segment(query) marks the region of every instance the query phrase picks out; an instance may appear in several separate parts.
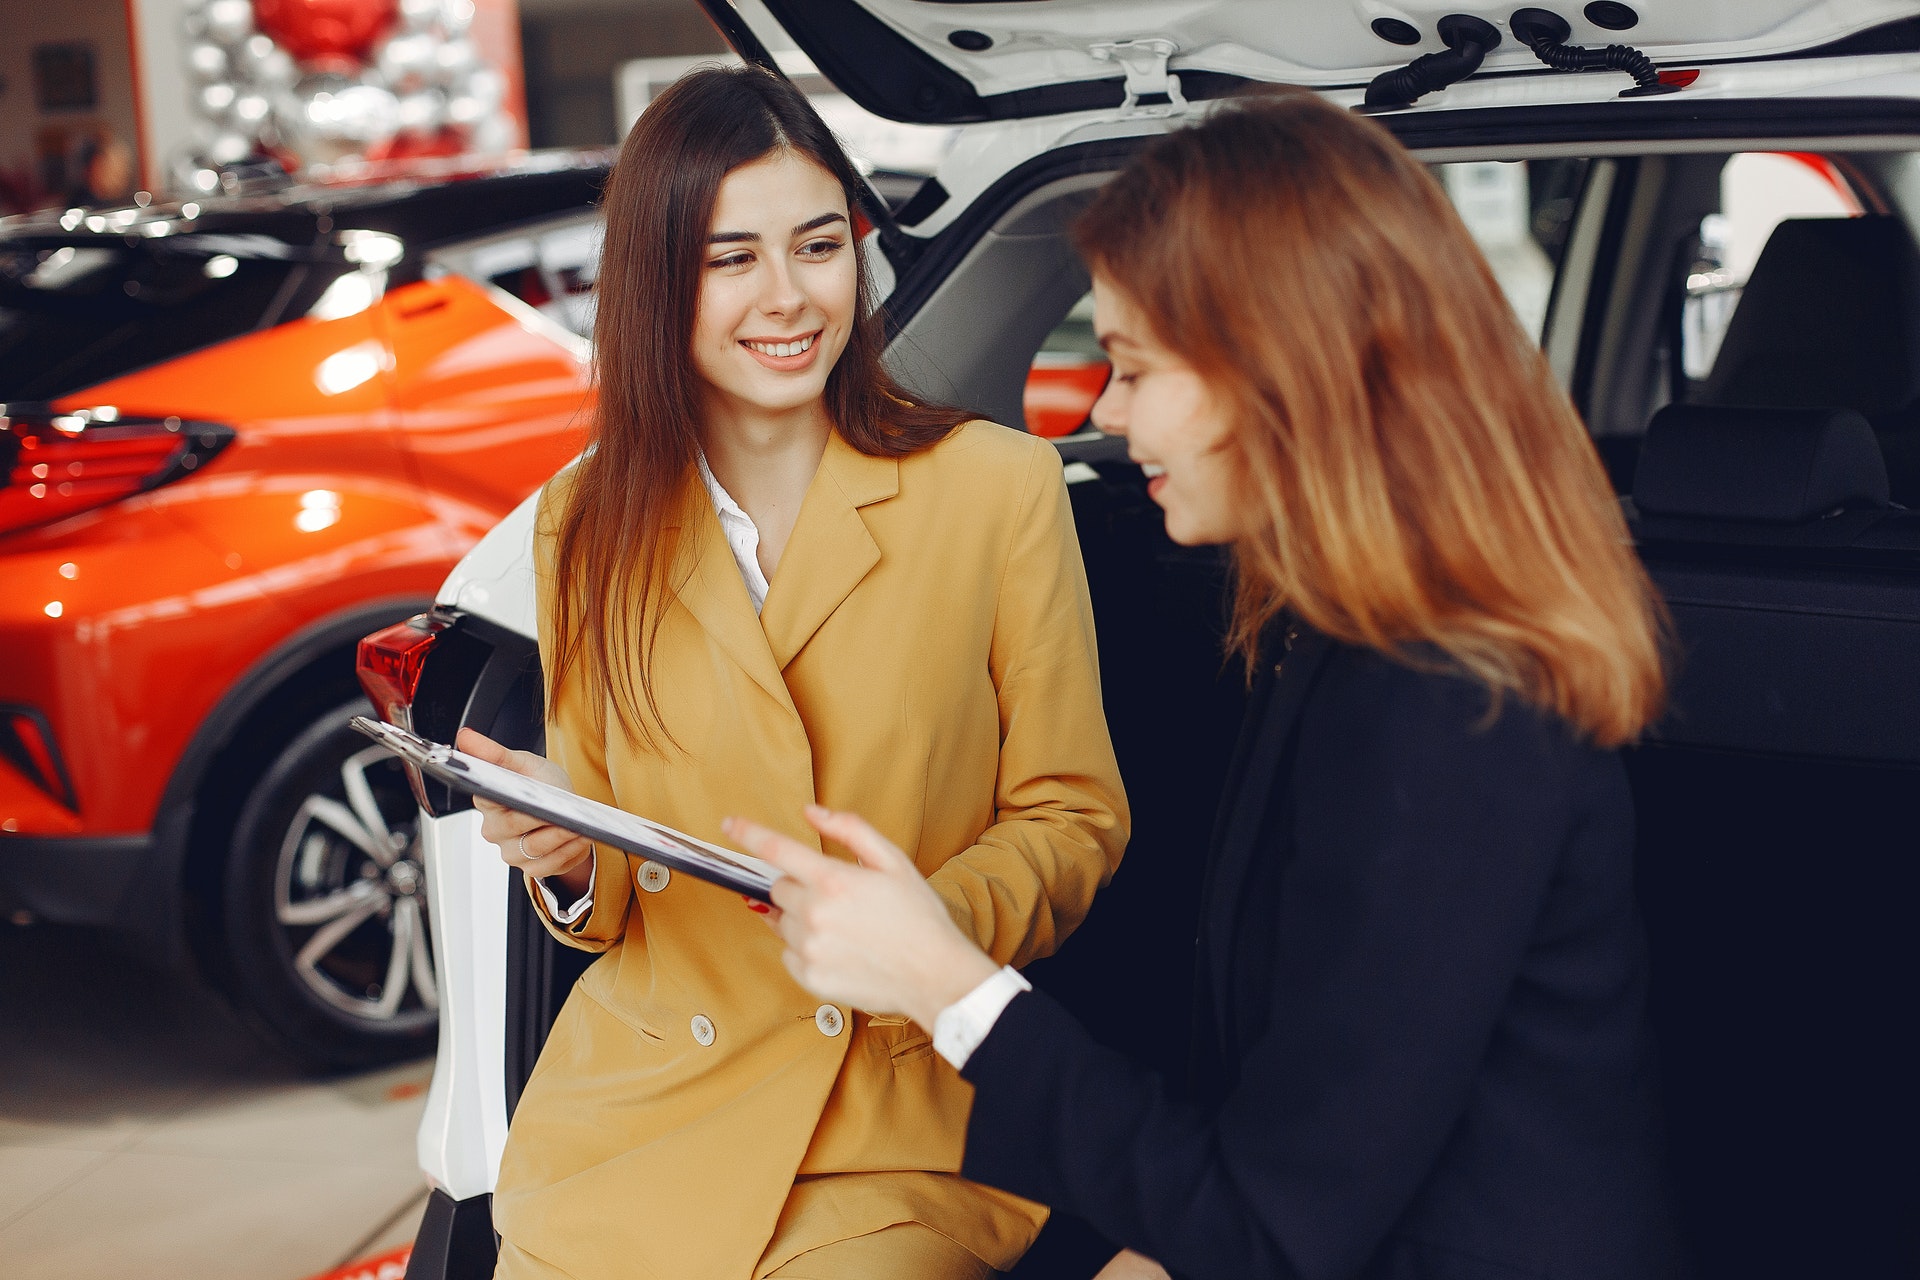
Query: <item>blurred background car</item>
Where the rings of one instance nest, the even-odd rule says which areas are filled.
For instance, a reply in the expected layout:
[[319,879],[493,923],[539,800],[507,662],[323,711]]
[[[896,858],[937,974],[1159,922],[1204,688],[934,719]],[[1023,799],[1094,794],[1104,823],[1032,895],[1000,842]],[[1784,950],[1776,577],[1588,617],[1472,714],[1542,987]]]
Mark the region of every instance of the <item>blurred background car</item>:
[[417,612],[472,542],[578,449],[596,238],[586,231],[607,158],[586,152],[344,187],[297,187],[268,195],[37,215],[0,225],[0,678],[0,906],[15,917],[111,926],[169,962],[196,964],[260,1030],[313,1068],[363,1065],[429,1050],[440,1005],[410,796],[398,771],[344,725],[364,704],[351,674],[353,644],[370,629]]

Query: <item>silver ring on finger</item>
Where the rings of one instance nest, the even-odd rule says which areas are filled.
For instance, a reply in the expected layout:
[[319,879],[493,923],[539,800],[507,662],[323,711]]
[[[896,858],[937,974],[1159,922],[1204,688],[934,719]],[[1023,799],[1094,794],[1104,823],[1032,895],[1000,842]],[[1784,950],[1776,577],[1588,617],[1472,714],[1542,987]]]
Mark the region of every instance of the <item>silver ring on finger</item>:
[[520,856],[523,862],[528,862],[532,861],[534,856],[529,853],[526,846],[526,837],[527,833],[522,833],[518,838],[518,847]]

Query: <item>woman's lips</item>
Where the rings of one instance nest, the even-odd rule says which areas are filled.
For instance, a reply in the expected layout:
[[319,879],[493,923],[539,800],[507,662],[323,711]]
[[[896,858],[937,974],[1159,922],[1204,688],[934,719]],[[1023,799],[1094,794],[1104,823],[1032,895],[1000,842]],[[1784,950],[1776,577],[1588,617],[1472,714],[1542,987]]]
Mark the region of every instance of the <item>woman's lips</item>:
[[[739,346],[764,367],[777,372],[798,372],[806,369],[817,360],[822,346],[821,340],[822,330],[794,338],[777,342],[754,340],[740,340]],[[805,349],[789,355],[775,355],[763,348],[792,348],[803,344]]]

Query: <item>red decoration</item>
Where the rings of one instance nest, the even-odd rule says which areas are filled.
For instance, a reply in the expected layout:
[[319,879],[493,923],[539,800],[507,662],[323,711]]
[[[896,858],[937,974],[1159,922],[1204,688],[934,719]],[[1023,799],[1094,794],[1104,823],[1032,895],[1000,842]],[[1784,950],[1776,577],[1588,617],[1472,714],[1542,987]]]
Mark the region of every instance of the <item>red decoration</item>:
[[260,29],[288,50],[294,58],[303,62],[325,56],[363,59],[372,44],[393,22],[396,15],[396,0],[252,0],[255,18]]
[[464,139],[456,129],[447,128],[425,138],[404,133],[368,147],[365,158],[371,162],[408,159],[449,157],[461,154],[465,149]]

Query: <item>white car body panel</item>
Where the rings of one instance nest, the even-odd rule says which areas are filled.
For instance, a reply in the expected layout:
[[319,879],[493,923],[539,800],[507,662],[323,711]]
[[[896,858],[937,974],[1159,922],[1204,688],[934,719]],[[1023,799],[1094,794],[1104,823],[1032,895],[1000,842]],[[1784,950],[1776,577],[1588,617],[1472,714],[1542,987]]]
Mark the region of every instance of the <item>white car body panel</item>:
[[[914,0],[862,0],[862,6],[929,55],[965,77],[982,96],[1115,77],[1115,62],[1094,52],[1100,46],[1145,39],[1167,40],[1174,46],[1168,69],[1224,72],[1257,80],[1324,87],[1353,84],[1445,47],[1434,30],[1440,17],[1458,13],[1479,17],[1504,30],[1516,3],[1481,0],[1138,0],[1054,0],[1046,4],[930,5]],[[1570,20],[1573,45],[1627,43],[1664,65],[1684,66],[1691,60],[1769,57],[1817,47],[1884,23],[1920,14],[1920,2],[1900,0],[1641,0],[1637,26],[1614,32],[1587,21],[1577,5],[1548,6]],[[1529,48],[1509,37],[1486,57],[1486,72],[1544,72]],[[1423,39],[1404,47],[1376,37],[1369,24],[1382,17],[1412,23]],[[757,5],[739,10],[763,41],[787,43],[785,33]],[[991,49],[966,52],[948,40],[957,29],[978,32],[992,39]]]
[[[496,1183],[507,1131],[505,1100],[506,937],[510,872],[494,847],[479,836],[480,817],[471,809],[443,817],[422,817],[420,832],[426,864],[442,1003],[436,1063],[417,1139],[417,1157],[427,1179],[456,1201],[490,1193]],[[537,634],[532,546],[538,490],[483,537],[457,565],[436,596],[436,604],[477,616],[532,639]]]
[[537,504],[544,486],[522,502],[468,551],[439,589],[435,604],[474,614],[533,639],[537,632],[532,545]]
[[445,817],[422,820],[421,829],[441,995],[441,1019],[435,1067],[417,1139],[417,1158],[428,1180],[456,1200],[489,1193],[495,1185],[508,1128],[505,1101],[506,946],[509,870],[492,845],[479,838],[480,815],[469,810]]
[[[1155,135],[1200,117],[1217,104],[1198,101],[1176,116],[1129,116],[1110,110],[965,126],[935,173],[950,198],[912,231],[917,237],[937,234],[958,217],[999,178],[1030,159],[1060,147],[1103,139]],[[1699,78],[1683,92],[1689,100],[1712,99],[1920,97],[1920,58],[1912,54],[1879,54],[1800,61],[1791,60],[1701,67]],[[1427,98],[1403,114],[1447,110],[1534,107],[1614,101],[1621,78],[1589,74],[1546,77],[1471,79]],[[1328,99],[1344,106],[1356,106],[1365,95],[1362,87],[1327,92]],[[1622,105],[1629,111],[1644,102],[1677,102],[1677,95]]]

